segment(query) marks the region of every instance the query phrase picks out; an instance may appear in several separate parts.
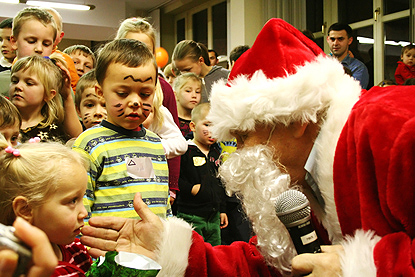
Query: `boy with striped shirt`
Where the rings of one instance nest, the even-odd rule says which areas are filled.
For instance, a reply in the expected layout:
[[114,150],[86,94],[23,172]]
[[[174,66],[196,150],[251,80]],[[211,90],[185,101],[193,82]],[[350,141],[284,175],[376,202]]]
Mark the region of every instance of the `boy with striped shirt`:
[[84,203],[88,212],[88,216],[85,221],[94,216],[112,216],[130,218],[138,218],[133,206],[133,201],[135,193],[140,192],[144,201],[155,214],[163,218],[172,215],[169,202],[168,171],[167,162],[161,142],[157,135],[144,128],[142,124],[151,112],[157,79],[157,65],[151,52],[142,42],[124,39],[109,42],[101,51],[97,60],[96,73],[97,84],[96,88],[97,94],[105,98],[107,113],[107,120],[103,120],[100,125],[88,129],[79,136],[73,145],[73,149],[86,155],[90,161],[89,177]]

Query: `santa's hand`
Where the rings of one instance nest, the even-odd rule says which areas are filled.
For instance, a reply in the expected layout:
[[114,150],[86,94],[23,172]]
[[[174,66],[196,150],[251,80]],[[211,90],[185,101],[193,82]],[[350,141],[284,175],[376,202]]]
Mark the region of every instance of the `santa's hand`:
[[302,254],[295,257],[292,261],[292,276],[307,276],[312,277],[316,276],[323,277],[341,276],[341,267],[339,255],[339,252],[343,251],[343,247],[339,245],[333,246],[321,246],[322,253],[312,254]]
[[134,200],[134,207],[141,220],[135,219],[129,219],[114,217],[92,217],[89,221],[90,226],[83,227],[82,232],[81,242],[86,245],[91,247],[89,254],[94,257],[104,256],[106,251],[122,251],[144,255],[156,261],[155,251],[162,238],[161,234],[163,230],[163,224],[159,218],[153,213],[141,199],[141,193],[136,193]]
[[[24,242],[31,247],[32,255],[32,266],[28,269],[27,277],[38,277],[51,276],[53,273],[58,263],[56,256],[54,253],[48,238],[44,232],[30,224],[21,218],[17,218],[13,225],[15,228],[15,235],[19,237]],[[8,250],[0,250],[0,268],[1,276],[4,277],[13,276],[16,266],[17,266],[18,256],[14,251]]]

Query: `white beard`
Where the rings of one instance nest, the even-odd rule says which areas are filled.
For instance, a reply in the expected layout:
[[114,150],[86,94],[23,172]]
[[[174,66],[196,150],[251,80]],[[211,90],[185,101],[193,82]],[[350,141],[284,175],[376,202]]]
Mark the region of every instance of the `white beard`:
[[233,153],[219,168],[219,174],[226,188],[228,195],[236,194],[241,200],[246,214],[251,221],[258,240],[258,248],[268,264],[274,267],[284,274],[289,274],[291,270],[291,262],[293,257],[297,254],[288,232],[286,228],[278,218],[275,211],[275,203],[276,197],[290,187],[290,179],[288,174],[284,174],[279,170],[273,157],[273,151],[270,147],[263,145],[259,145],[252,147],[246,147]]

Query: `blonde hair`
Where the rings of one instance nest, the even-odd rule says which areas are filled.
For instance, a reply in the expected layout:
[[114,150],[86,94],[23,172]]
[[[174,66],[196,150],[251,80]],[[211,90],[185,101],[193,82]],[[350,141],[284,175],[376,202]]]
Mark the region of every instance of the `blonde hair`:
[[[62,123],[64,118],[64,110],[62,104],[61,98],[59,94],[64,83],[61,70],[55,63],[59,62],[66,66],[66,64],[58,54],[53,54],[48,58],[42,57],[37,55],[29,56],[18,60],[13,66],[11,70],[11,75],[19,71],[24,71],[28,70],[28,73],[37,76],[44,87],[45,91],[44,92],[47,99],[50,99],[45,102],[41,110],[41,114],[46,119],[40,123],[42,128],[50,125],[53,123]],[[51,98],[51,89],[56,91],[55,97]]]
[[164,68],[163,72],[166,77],[176,77],[176,75],[173,71],[172,63],[170,63]]
[[[37,207],[45,203],[49,197],[58,190],[61,180],[69,176],[62,176],[62,172],[66,170],[71,172],[73,164],[77,164],[86,169],[88,165],[87,161],[78,153],[57,142],[46,142],[32,143],[26,142],[15,147],[20,151],[20,156],[15,156],[11,153],[4,152],[0,153],[0,190],[0,211],[0,223],[7,225],[11,225],[15,218],[12,205],[14,199],[18,196],[25,196],[28,200],[28,204],[32,207]],[[0,149],[4,149],[8,146],[6,141],[3,136],[0,136]]]
[[158,133],[161,129],[162,126],[164,122],[164,116],[162,111],[161,108],[163,102],[164,96],[161,86],[160,82],[157,82],[153,102],[153,120],[150,126],[150,128],[153,132]]
[[[63,29],[63,21],[62,17],[59,13],[58,11],[53,8],[49,7],[42,7],[41,9],[45,10],[47,12],[52,15],[52,16],[55,21],[56,27],[58,32],[61,33]],[[59,20],[56,20],[57,19]]]
[[196,123],[201,120],[205,119],[208,114],[210,110],[210,103],[201,103],[194,108],[191,113],[191,121],[195,123]]
[[126,38],[126,37],[129,32],[136,33],[142,33],[147,35],[151,40],[153,44],[153,49],[150,49],[154,55],[155,51],[155,47],[156,43],[155,31],[153,27],[147,20],[147,19],[139,17],[134,17],[132,18],[128,18],[126,19],[121,23],[116,35],[115,39],[119,39]]
[[13,126],[17,124],[18,124],[19,128],[20,129],[22,122],[22,120],[19,112],[15,105],[9,101],[9,100],[2,96],[0,96],[0,128],[3,128]]
[[49,25],[53,27],[54,33],[53,41],[55,41],[57,36],[57,27],[52,15],[50,13],[43,9],[35,7],[29,7],[23,9],[17,13],[13,20],[13,25],[12,32],[14,37],[17,38],[21,31],[21,29],[24,23],[29,20],[36,20],[38,21],[45,26]]
[[192,80],[200,83],[201,87],[202,85],[202,80],[200,77],[195,74],[191,72],[190,72],[179,75],[177,78],[176,78],[173,84],[173,88],[174,92],[178,93],[186,84],[189,80]]

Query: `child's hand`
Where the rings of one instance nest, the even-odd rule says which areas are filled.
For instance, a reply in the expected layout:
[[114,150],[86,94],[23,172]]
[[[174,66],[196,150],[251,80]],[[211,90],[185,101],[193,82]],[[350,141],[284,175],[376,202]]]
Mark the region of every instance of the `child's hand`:
[[175,200],[177,195],[176,192],[177,191],[171,190],[169,190],[170,200],[170,205],[174,205],[173,204]]
[[227,213],[220,213],[220,228],[222,229],[227,227],[228,225],[228,218],[226,214]]
[[63,77],[63,79],[64,83],[60,92],[61,95],[64,100],[71,96],[71,79],[69,70],[62,64],[58,61],[57,60],[56,64],[61,70]]
[[192,195],[194,196],[199,192],[201,185],[202,184],[197,184],[193,186],[191,192]]
[[89,221],[90,226],[83,226],[82,233],[81,242],[86,245],[91,247],[89,254],[94,257],[104,256],[106,251],[124,251],[144,255],[156,261],[156,256],[155,252],[162,239],[163,224],[159,218],[152,212],[142,200],[140,193],[136,193],[134,200],[134,209],[141,218],[141,220],[115,217],[92,217]]

